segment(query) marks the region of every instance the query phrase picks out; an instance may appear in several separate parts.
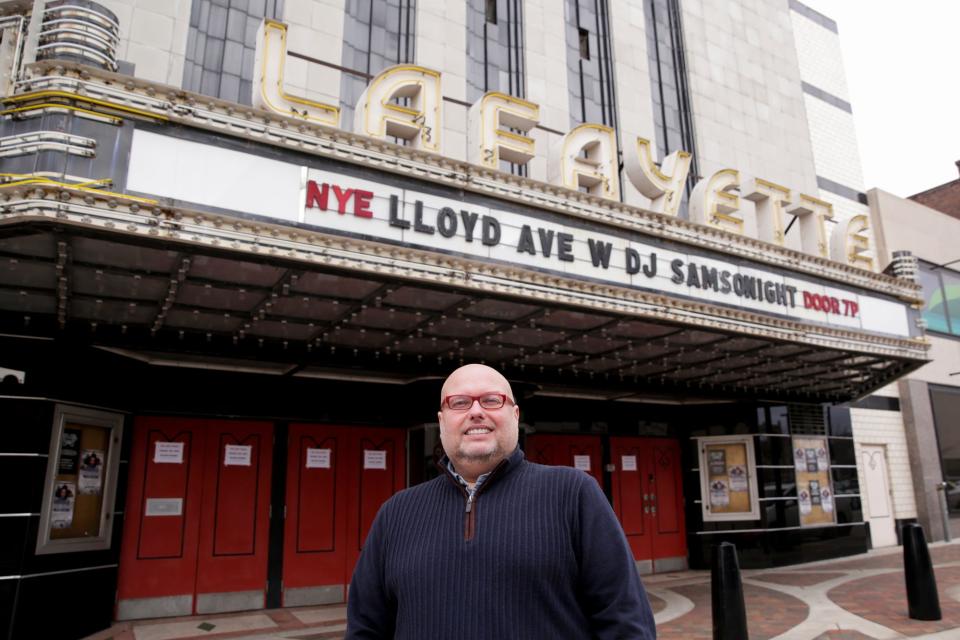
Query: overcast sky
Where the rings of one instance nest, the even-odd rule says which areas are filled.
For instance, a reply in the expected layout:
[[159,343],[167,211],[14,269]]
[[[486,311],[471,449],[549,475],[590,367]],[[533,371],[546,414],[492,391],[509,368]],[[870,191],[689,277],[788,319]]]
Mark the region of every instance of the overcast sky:
[[960,160],[960,0],[799,0],[804,4],[837,21],[867,190],[876,187],[902,197],[906,197],[960,177],[955,161]]

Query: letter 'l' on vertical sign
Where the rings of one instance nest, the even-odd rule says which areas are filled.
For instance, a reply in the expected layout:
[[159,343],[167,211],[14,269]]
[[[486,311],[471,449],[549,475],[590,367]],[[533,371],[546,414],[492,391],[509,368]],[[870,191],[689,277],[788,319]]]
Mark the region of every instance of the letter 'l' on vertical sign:
[[593,195],[614,200],[619,198],[620,190],[615,131],[611,128],[600,124],[585,123],[576,127],[560,140],[550,157],[548,174],[550,182],[559,183],[565,187],[574,190],[585,188]]
[[653,159],[650,140],[638,137],[635,145],[625,145],[624,152],[625,170],[632,184],[645,196],[651,199],[651,211],[673,216],[677,215],[679,205],[682,198],[683,189],[692,160],[691,154],[682,150],[677,150],[664,159],[661,167],[657,167]]
[[271,20],[263,20],[257,32],[256,49],[252,87],[252,106],[287,116],[291,116],[315,123],[335,127],[339,126],[339,109],[333,106],[290,95],[283,90],[284,72],[287,55],[287,25]]
[[866,235],[870,228],[868,216],[864,215],[855,215],[845,222],[840,224],[833,230],[831,240],[831,259],[850,265],[869,270],[874,270],[874,260],[870,252],[870,237]]
[[734,233],[742,234],[744,225],[743,219],[737,215],[740,208],[740,199],[738,195],[731,192],[739,188],[740,178],[739,171],[732,169],[723,169],[700,181],[693,190],[690,199],[690,220]]
[[535,156],[535,141],[526,135],[539,122],[539,105],[499,92],[487,92],[469,110],[469,129],[468,162],[484,166],[491,169],[498,169],[500,160],[524,165]]
[[370,82],[356,104],[354,127],[356,133],[382,139],[390,135],[410,142],[412,148],[441,153],[441,111],[442,107],[441,74],[437,71],[414,65],[397,65],[385,69]]

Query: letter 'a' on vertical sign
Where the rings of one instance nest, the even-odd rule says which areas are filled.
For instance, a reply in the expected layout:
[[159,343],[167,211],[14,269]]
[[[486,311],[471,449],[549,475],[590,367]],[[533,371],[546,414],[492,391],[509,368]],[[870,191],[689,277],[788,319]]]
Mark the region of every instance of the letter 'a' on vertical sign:
[[575,190],[586,189],[590,194],[613,200],[618,199],[620,192],[615,131],[611,128],[600,124],[585,123],[573,129],[556,144],[554,151],[550,156],[549,169],[548,173],[550,182],[558,183],[567,188]]
[[284,91],[284,71],[287,55],[287,25],[273,20],[263,20],[257,32],[256,49],[252,87],[252,105],[256,108],[260,108],[283,115],[295,117],[314,123],[335,127],[339,126],[339,109],[333,106],[290,95]]
[[857,215],[840,224],[833,230],[831,238],[831,259],[853,266],[869,270],[874,270],[874,259],[870,251],[870,240],[867,234],[870,229],[869,220],[866,215]]
[[825,258],[830,258],[828,238],[826,228],[826,220],[833,218],[832,204],[805,194],[800,194],[798,203],[787,210],[788,214],[799,216],[799,225],[801,241],[801,249],[805,253]]
[[469,129],[468,162],[484,166],[491,169],[497,169],[501,160],[523,165],[535,156],[535,140],[525,135],[539,123],[539,108],[537,104],[498,92],[487,92],[469,110]]
[[441,149],[441,112],[442,106],[441,73],[427,68],[413,65],[397,65],[385,69],[370,82],[356,104],[354,127],[357,133],[378,138],[393,136],[410,142],[412,148],[439,153]]
[[633,185],[645,196],[651,200],[651,211],[673,216],[677,215],[684,187],[692,160],[691,154],[682,150],[678,150],[666,157],[659,168],[654,162],[650,140],[638,137],[635,145],[626,144],[624,148],[624,158],[626,174]]
[[790,189],[759,178],[753,177],[745,180],[740,190],[743,198],[755,202],[757,227],[759,239],[781,246],[785,246],[785,235],[784,218],[785,208],[792,202],[792,195]]
[[696,186],[691,194],[689,212],[691,221],[707,225],[737,234],[743,234],[744,228],[744,220],[738,215],[740,207],[740,197],[732,191],[739,189],[740,177],[739,171],[732,169],[724,169],[714,173],[711,177],[701,180]]

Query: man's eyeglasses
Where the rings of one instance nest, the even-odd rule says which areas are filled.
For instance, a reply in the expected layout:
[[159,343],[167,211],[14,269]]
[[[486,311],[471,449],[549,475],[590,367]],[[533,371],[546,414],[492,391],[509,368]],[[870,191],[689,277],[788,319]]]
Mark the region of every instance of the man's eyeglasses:
[[443,400],[442,405],[452,411],[467,411],[472,407],[474,402],[479,402],[481,408],[488,410],[493,410],[502,408],[507,401],[511,404],[515,404],[513,400],[503,393],[486,393],[476,396],[459,394],[446,396]]

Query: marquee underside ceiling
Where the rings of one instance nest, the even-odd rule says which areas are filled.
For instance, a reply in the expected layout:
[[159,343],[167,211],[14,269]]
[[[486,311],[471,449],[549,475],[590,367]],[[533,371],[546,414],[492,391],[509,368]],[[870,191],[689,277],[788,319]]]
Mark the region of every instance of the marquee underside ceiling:
[[89,233],[73,228],[48,230],[25,227],[0,235],[0,332],[70,338],[159,365],[192,366],[283,375],[401,383],[445,374],[460,363],[482,361],[501,369],[509,378],[529,382],[543,392],[630,401],[679,402],[742,397],[797,401],[843,401],[862,396],[922,364],[916,361],[715,331],[680,324],[571,308],[447,287],[432,287],[395,278],[343,273],[274,258],[144,242],[140,239]]

